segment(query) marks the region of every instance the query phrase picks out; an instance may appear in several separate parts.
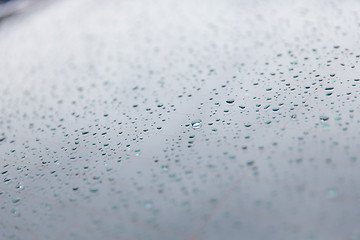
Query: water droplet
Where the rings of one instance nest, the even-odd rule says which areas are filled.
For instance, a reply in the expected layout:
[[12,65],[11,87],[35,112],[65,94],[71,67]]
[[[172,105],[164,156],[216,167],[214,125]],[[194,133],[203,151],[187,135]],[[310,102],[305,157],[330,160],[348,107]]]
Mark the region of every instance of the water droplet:
[[202,125],[202,120],[198,119],[193,121],[192,120],[191,125],[193,129],[197,129],[201,127]]
[[145,208],[149,209],[152,208],[153,204],[152,202],[148,201],[144,203]]
[[227,102],[226,103],[230,105],[234,104],[235,100],[233,99],[229,99],[225,101]]
[[334,189],[329,189],[327,192],[327,197],[331,199],[336,198],[338,196],[338,192]]
[[20,214],[18,210],[19,209],[12,209],[11,212],[13,215],[17,216],[21,215]]
[[91,194],[92,193],[94,193],[98,192],[98,189],[90,189]]
[[325,116],[320,116],[320,121],[324,122],[329,120],[329,117]]

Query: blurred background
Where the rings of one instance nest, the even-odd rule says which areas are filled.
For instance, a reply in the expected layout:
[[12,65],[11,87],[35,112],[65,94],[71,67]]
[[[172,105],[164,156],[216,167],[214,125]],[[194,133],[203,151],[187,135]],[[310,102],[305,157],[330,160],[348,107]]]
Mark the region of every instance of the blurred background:
[[25,10],[30,8],[36,4],[43,1],[44,0],[0,0],[0,21],[5,18],[13,15],[18,14],[25,11]]

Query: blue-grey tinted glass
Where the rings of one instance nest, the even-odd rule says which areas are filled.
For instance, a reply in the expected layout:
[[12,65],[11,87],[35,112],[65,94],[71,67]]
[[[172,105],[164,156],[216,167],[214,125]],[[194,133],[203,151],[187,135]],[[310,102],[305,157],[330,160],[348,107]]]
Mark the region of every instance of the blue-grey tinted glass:
[[0,239],[47,239],[234,240],[340,240],[360,240],[360,235],[360,103],[359,98],[360,76],[360,1],[306,1],[158,0],[154,1],[82,0],[62,1],[43,1],[30,9],[0,21]]

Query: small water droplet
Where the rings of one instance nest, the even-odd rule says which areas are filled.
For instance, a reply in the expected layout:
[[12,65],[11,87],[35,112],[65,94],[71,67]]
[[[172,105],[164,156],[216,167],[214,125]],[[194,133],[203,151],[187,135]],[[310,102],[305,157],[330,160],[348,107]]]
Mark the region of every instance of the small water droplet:
[[320,121],[324,122],[329,120],[329,117],[325,116],[320,116]]
[[145,208],[149,209],[152,208],[153,204],[152,202],[148,201],[144,203]]
[[202,120],[198,119],[193,121],[192,120],[191,125],[193,129],[197,129],[201,127],[202,125]]
[[327,192],[327,197],[331,199],[336,198],[338,196],[338,192],[334,189],[329,189]]
[[11,212],[13,215],[18,216],[20,215],[19,210],[17,209],[12,209]]
[[229,99],[225,101],[227,102],[226,103],[230,105],[233,105],[235,101],[234,99]]

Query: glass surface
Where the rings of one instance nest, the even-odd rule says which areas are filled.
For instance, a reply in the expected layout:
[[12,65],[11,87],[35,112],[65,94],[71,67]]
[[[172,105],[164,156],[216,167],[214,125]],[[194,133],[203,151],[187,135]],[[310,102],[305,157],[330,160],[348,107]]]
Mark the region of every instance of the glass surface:
[[49,2],[25,13],[0,21],[0,158],[1,162],[0,197],[0,239],[153,239],[194,240],[241,239],[250,240],[277,239],[360,240],[360,142],[359,97],[360,75],[360,1],[202,1],[198,0],[166,1],[67,0]]

